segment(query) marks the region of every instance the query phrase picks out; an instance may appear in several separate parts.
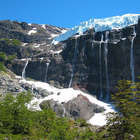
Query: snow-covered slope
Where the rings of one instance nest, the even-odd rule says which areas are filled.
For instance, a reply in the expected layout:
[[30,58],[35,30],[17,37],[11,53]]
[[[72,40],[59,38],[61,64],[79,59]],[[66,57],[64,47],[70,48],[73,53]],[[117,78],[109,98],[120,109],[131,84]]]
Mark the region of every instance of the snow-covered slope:
[[54,101],[58,101],[60,103],[67,102],[75,98],[80,94],[87,97],[91,103],[97,104],[98,105],[104,107],[105,111],[101,113],[95,113],[95,114],[88,122],[94,125],[102,126],[106,124],[106,116],[105,114],[109,112],[115,112],[112,105],[108,104],[98,100],[94,97],[93,96],[83,92],[79,90],[75,90],[72,88],[59,89],[49,85],[48,83],[40,82],[30,81],[22,80],[19,82],[24,83],[26,83],[30,85],[35,88],[41,88],[48,91],[49,93],[53,93],[52,94],[44,98],[34,98],[28,106],[30,108],[36,110],[40,110],[39,104],[45,100],[49,100],[53,99]]
[[125,15],[112,17],[101,19],[91,19],[88,21],[80,23],[80,25],[70,29],[66,32],[62,34],[55,38],[54,37],[53,43],[54,43],[58,42],[63,41],[76,34],[77,33],[81,35],[84,32],[89,29],[94,28],[95,30],[95,32],[104,31],[106,30],[119,29],[132,25],[137,24],[138,22],[138,20],[140,16],[140,14],[127,14]]

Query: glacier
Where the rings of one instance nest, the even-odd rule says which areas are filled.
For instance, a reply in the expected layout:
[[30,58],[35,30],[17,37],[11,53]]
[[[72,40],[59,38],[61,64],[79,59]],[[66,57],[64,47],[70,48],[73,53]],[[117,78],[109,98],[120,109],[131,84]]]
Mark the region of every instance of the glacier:
[[89,29],[94,28],[95,30],[95,32],[99,32],[103,31],[117,29],[115,30],[120,29],[121,29],[128,26],[136,24],[138,24],[138,19],[140,18],[140,14],[127,14],[120,16],[116,16],[107,18],[97,19],[90,19],[89,21],[81,22],[79,26],[76,26],[70,29],[64,33],[61,34],[54,38],[52,43],[55,44],[56,44],[61,41],[67,40],[70,37],[76,34],[82,35],[83,33]]

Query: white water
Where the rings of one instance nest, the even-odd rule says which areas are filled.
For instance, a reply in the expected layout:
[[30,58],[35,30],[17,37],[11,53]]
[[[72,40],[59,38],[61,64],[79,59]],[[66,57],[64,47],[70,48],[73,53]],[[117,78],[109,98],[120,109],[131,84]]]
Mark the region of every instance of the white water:
[[109,38],[108,37],[109,33],[110,32],[106,31],[105,40],[104,53],[105,69],[106,81],[106,90],[107,88],[106,93],[106,101],[109,101],[110,95],[110,90],[109,92],[110,88],[109,80],[108,69],[108,42]]
[[99,95],[100,93],[99,99],[102,99],[103,95],[102,86],[102,50],[101,52],[102,48],[103,38],[103,33],[101,36],[101,39],[99,47],[99,70],[100,84],[100,88],[99,93],[100,91]]
[[131,44],[130,57],[130,66],[131,74],[131,78],[132,82],[135,82],[135,75],[134,62],[134,50],[133,52],[134,48],[133,50],[134,44],[134,40],[136,36],[135,28],[134,26],[133,32],[133,36],[131,40]]
[[46,63],[46,71],[45,78],[45,82],[47,82],[48,74],[49,63]]
[[72,83],[74,75],[75,68],[77,55],[77,38],[75,38],[75,47],[73,60],[72,65],[72,69],[71,78],[69,83],[69,87],[68,85],[69,89],[72,85]]
[[63,106],[62,105],[63,109],[63,115],[61,116],[65,117],[66,111],[65,107]]
[[30,59],[27,59],[24,67],[22,73],[22,79],[25,79],[26,77],[26,68],[28,64],[29,60]]

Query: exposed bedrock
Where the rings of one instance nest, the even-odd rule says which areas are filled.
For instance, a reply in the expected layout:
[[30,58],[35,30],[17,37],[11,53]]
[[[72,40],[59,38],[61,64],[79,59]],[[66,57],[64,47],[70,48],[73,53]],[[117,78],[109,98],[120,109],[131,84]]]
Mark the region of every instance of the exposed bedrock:
[[[103,98],[107,97],[106,96],[107,88],[107,83],[105,53],[106,35],[106,31],[100,32],[95,33],[94,30],[88,30],[83,35],[76,38],[74,37],[70,38],[66,41],[56,46],[51,47],[46,51],[42,51],[38,57],[35,53],[30,61],[26,69],[26,76],[36,80],[45,81],[46,69],[46,63],[50,63],[47,72],[47,82],[58,87],[68,87],[71,79],[73,80],[71,86],[75,88],[79,88],[88,91],[92,94],[96,94],[99,98],[100,90],[100,81],[102,78],[102,84]],[[130,66],[130,56],[131,46],[134,30],[136,30],[136,36],[133,43],[134,59],[134,69],[136,81],[140,73],[140,46],[139,48],[140,42],[140,20],[138,25],[132,26],[127,27],[123,29],[109,31],[108,35],[108,39],[107,48],[108,49],[107,58],[108,77],[109,83],[109,92],[115,92],[115,87],[118,80],[125,79],[131,80],[132,76]],[[21,75],[23,69],[26,61],[17,60],[13,62],[13,64],[11,68],[16,74]],[[100,42],[101,44],[101,56],[99,56],[99,50]],[[100,79],[100,70],[103,76]],[[103,39],[102,44],[101,41],[101,37],[103,34]],[[101,62],[101,68],[100,65],[100,60]]]

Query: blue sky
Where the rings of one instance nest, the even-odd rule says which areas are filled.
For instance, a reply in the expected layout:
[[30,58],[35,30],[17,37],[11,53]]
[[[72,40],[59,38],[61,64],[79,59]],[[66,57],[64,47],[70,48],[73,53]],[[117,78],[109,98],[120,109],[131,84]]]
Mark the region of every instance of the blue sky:
[[87,19],[94,18],[100,18],[113,16],[120,15],[128,13],[135,13],[140,14],[140,0],[1,0],[0,5],[0,20],[10,19],[11,20],[24,21],[29,23],[48,24],[64,27],[68,27],[69,28],[79,24],[82,21],[89,20]]

